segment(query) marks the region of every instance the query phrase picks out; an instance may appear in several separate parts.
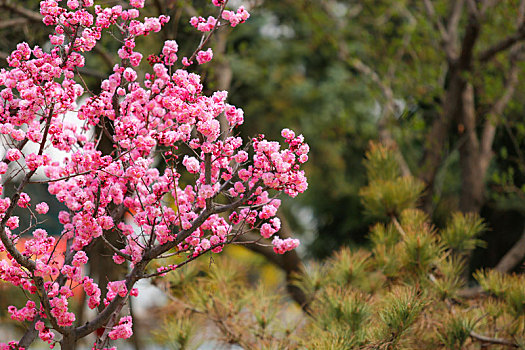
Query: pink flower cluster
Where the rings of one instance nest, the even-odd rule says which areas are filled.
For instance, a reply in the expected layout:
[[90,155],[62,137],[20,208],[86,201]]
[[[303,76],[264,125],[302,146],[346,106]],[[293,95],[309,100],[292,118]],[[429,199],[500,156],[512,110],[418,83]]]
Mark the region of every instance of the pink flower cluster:
[[[35,324],[35,328],[39,333],[39,338],[43,341],[52,344],[53,341],[55,334],[48,329],[42,321],[37,321]],[[53,344],[52,346],[49,348],[53,348]]]
[[125,339],[129,338],[133,334],[132,329],[132,320],[131,316],[124,316],[126,317],[122,317],[117,325],[113,327],[112,331],[110,331],[108,335],[112,340],[121,339]]
[[[249,12],[245,8],[244,6],[240,6],[237,11],[223,10],[222,13],[222,18],[230,23],[231,27],[235,27],[239,24],[244,23],[250,16]],[[214,29],[218,25],[220,25],[220,21],[219,23],[216,17],[210,16],[206,19],[202,17],[193,16],[190,20],[190,24],[194,27],[199,31],[204,32],[208,32]],[[225,0],[213,0],[213,4],[218,7],[223,6]]]
[[196,57],[197,61],[199,64],[203,64],[208,62],[212,60],[213,56],[213,53],[211,48],[207,49],[209,50],[204,51],[200,51],[198,52]]
[[277,237],[275,237],[272,242],[275,253],[279,254],[283,254],[287,252],[288,251],[295,249],[299,244],[300,243],[298,239],[287,238],[283,240]]
[[36,310],[34,301],[28,300],[25,307],[19,310],[15,307],[14,306],[10,306],[8,307],[8,311],[11,317],[11,319],[18,321],[26,321],[24,320],[30,321],[34,320],[35,317],[37,313]]
[[205,18],[201,17],[197,17],[193,16],[190,21],[190,24],[198,30],[202,32],[208,32],[212,30],[215,26],[217,22],[216,18],[212,16],[209,16],[207,20]]
[[222,14],[222,18],[229,22],[232,27],[234,27],[241,23],[244,23],[250,16],[249,12],[243,7],[245,6],[240,6],[236,12],[232,11],[225,10]]
[[[0,217],[6,220],[1,232],[0,252],[10,251],[6,259],[0,261],[0,278],[46,301],[40,305],[30,301],[21,309],[11,306],[8,310],[13,320],[30,321],[40,318],[35,327],[41,339],[53,345],[55,335],[46,324],[50,322],[58,333],[74,325],[75,315],[68,308],[75,288],[88,297],[88,306],[94,310],[103,300],[105,308],[137,294],[132,276],[124,280],[108,281],[106,296],[86,273],[87,247],[111,230],[119,236],[119,248],[113,247],[115,264],[127,263],[132,271],[141,268],[134,276],[143,276],[146,264],[172,249],[190,260],[210,251],[217,254],[238,235],[248,230],[258,230],[263,237],[270,238],[279,231],[282,222],[275,216],[281,203],[276,197],[281,191],[293,198],[308,187],[302,165],[308,158],[309,148],[302,137],[287,129],[282,132],[284,142],[267,141],[263,134],[246,142],[235,134],[235,129],[244,122],[244,111],[227,103],[227,92],[221,91],[206,96],[199,75],[176,68],[178,45],[174,40],[166,41],[160,55],[151,57],[152,70],[144,75],[136,70],[143,56],[135,50],[135,38],[159,31],[170,19],[165,16],[140,20],[139,8],[144,7],[144,0],[130,0],[131,8],[93,6],[93,0],[69,0],[60,5],[58,0],[43,0],[40,10],[46,24],[54,27],[50,52],[21,43],[8,59],[10,68],[0,70],[0,134],[10,142],[4,158],[0,160],[0,173],[22,173],[29,182],[37,170],[42,170],[48,181],[48,192],[67,208],[57,216],[63,228],[60,238],[51,237],[43,228],[33,228],[32,237],[15,247],[20,218],[9,213],[17,205],[37,222],[39,216],[49,212],[49,204],[31,202],[31,197],[20,189],[16,196],[0,198]],[[105,31],[112,26],[123,35],[122,45],[118,51],[121,63],[115,65],[111,74],[101,82],[100,92],[87,98],[80,107],[77,103],[84,90],[74,77],[78,68],[84,65],[84,53],[92,50]],[[114,151],[104,155],[97,147],[97,139],[89,135],[90,128],[107,124],[109,120],[112,124]],[[213,0],[213,5],[221,7],[222,18],[234,26],[247,20],[250,14],[241,6],[236,12],[224,10],[224,0]],[[126,316],[108,333],[111,339],[128,338],[131,334],[131,317]],[[194,17],[191,24],[201,31],[209,32],[219,24],[214,17]],[[274,251],[281,254],[298,246],[297,240],[274,237]],[[200,65],[211,60],[214,52],[200,46],[194,57]],[[162,153],[168,163],[163,171],[154,166],[155,157]],[[51,158],[51,150],[65,151],[68,155],[62,162]],[[85,123],[81,128],[67,119],[72,112]],[[39,145],[36,153],[22,147],[27,141]],[[184,264],[159,267],[158,274],[172,270]],[[56,248],[66,240],[68,248],[64,255]],[[125,212],[130,213],[130,220],[123,218]],[[218,120],[223,117],[228,122],[224,125]],[[191,63],[184,57],[183,66]]]

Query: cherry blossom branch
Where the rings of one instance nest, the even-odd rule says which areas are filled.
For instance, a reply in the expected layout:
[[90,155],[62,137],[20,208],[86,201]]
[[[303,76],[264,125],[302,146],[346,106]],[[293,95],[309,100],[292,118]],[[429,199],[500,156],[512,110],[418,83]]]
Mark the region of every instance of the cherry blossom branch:
[[[220,24],[220,19],[223,13],[228,2],[228,0],[225,0],[223,4],[221,5],[218,16],[217,15],[217,20],[213,27],[208,33],[207,35],[203,35],[201,39],[201,41],[197,48],[196,48],[188,60],[190,64],[191,66],[191,64],[197,55],[207,43],[211,38],[215,31],[216,31]],[[188,68],[186,66],[182,68],[184,69]]]

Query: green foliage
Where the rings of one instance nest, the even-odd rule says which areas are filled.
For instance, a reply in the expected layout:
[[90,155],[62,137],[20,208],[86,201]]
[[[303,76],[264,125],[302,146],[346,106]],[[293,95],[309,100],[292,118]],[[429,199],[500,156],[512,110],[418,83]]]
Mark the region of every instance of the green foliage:
[[[216,329],[216,339],[225,343],[235,343],[246,349],[471,349],[478,349],[481,343],[478,336],[519,346],[525,342],[525,278],[521,275],[506,275],[490,270],[476,272],[475,277],[487,294],[481,294],[473,299],[463,297],[461,292],[466,287],[463,277],[464,253],[471,249],[484,225],[478,217],[455,214],[447,227],[440,231],[430,224],[428,216],[411,206],[390,217],[390,222],[376,224],[370,228],[370,249],[358,249],[344,248],[322,263],[313,262],[305,267],[303,274],[298,274],[296,283],[309,297],[308,314],[302,314],[284,297],[281,290],[271,290],[248,282],[248,266],[239,264],[226,257],[218,258],[213,265],[199,265],[201,272],[196,275],[193,270],[188,270],[188,276],[197,276],[194,281],[178,276],[173,281],[197,282],[193,287],[176,282],[178,292],[182,290],[181,302],[194,321],[212,323]],[[370,163],[379,160],[387,165],[392,154],[377,146],[371,150],[368,157]],[[385,176],[375,181],[388,181],[392,179]],[[281,323],[278,319],[285,319],[290,322]],[[390,172],[391,177],[397,176],[396,172]],[[173,275],[184,275],[183,270]],[[461,242],[454,245],[449,242]]]
[[421,294],[417,292],[414,288],[404,287],[397,287],[385,296],[382,301],[384,305],[379,314],[381,324],[379,328],[377,336],[382,344],[388,344],[390,348],[395,348],[405,332],[413,325],[423,309],[425,301]]
[[394,152],[380,145],[371,144],[370,151],[367,152],[367,158],[366,167],[369,178],[369,185],[361,189],[359,193],[362,203],[365,208],[367,214],[373,217],[384,217],[398,216],[404,209],[415,207],[417,201],[421,196],[424,186],[422,182],[410,176],[401,177],[398,163]]
[[197,349],[199,345],[191,343],[196,331],[196,326],[192,319],[186,315],[177,314],[177,317],[171,317],[167,319],[159,330],[154,331],[154,336],[157,341],[162,344],[173,350],[188,350]]
[[446,319],[444,324],[438,335],[439,339],[447,349],[456,350],[463,349],[464,343],[469,339],[470,333],[474,329],[475,323],[472,319],[468,318],[468,316],[464,317],[453,315],[449,315]]
[[361,250],[354,252],[347,248],[344,248],[335,253],[333,257],[329,261],[330,268],[328,272],[336,283],[342,286],[345,286],[360,282],[365,280],[370,270],[370,266],[371,262],[370,258],[371,254],[365,250]]
[[379,180],[372,183],[358,192],[362,199],[362,203],[365,208],[368,215],[375,217],[388,217],[392,215],[398,215],[406,208],[414,207],[424,188],[423,182],[411,177],[400,177],[393,180],[383,181]]
[[461,258],[449,255],[444,255],[446,256],[439,261],[439,267],[440,275],[431,279],[433,289],[439,298],[443,300],[455,298],[459,290],[464,287],[465,283],[461,276],[464,273],[465,263]]
[[481,287],[486,291],[505,302],[504,304],[509,314],[515,318],[525,318],[525,277],[522,275],[518,275],[514,274],[510,275],[493,270],[480,271],[475,272],[475,279],[479,282]]
[[452,217],[449,221],[445,229],[441,230],[441,239],[445,246],[455,252],[468,252],[473,250],[479,246],[485,246],[484,242],[476,238],[478,236],[486,229],[486,226],[477,214],[469,213],[465,214],[461,213],[453,213]]
[[371,308],[367,303],[364,295],[360,293],[341,287],[328,287],[319,295],[312,309],[314,315],[319,315],[315,320],[315,324],[323,331],[332,333],[338,337],[351,339],[356,344],[362,343],[366,337],[366,326],[371,315]]
[[369,182],[380,181],[386,181],[394,179],[401,176],[399,165],[393,150],[376,143],[370,143],[370,148],[366,153],[366,158],[365,167],[367,171],[367,177]]

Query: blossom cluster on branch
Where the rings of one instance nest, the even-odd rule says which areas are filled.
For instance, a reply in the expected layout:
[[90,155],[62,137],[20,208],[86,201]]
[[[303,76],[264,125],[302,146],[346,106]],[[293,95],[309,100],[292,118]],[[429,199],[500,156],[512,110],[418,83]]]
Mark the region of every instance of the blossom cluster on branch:
[[[258,230],[265,239],[273,236],[280,228],[280,221],[275,215],[281,203],[277,196],[281,191],[293,197],[307,189],[307,182],[301,166],[308,158],[309,149],[302,136],[286,129],[281,132],[287,147],[259,135],[246,144],[233,132],[244,120],[243,111],[227,103],[225,90],[205,96],[199,75],[187,71],[195,58],[200,65],[213,59],[212,50],[204,47],[223,19],[233,27],[249,18],[249,13],[242,7],[235,12],[226,10],[227,1],[212,0],[219,9],[219,16],[206,20],[192,19],[191,24],[204,33],[200,44],[191,57],[182,59],[181,68],[176,68],[178,47],[174,40],[166,41],[160,55],[151,57],[152,71],[142,78],[136,68],[144,57],[134,49],[136,38],[160,31],[170,18],[165,16],[139,19],[144,0],[130,0],[128,8],[117,6],[103,8],[89,0],[70,0],[62,7],[59,0],[44,0],[40,8],[44,23],[56,29],[50,37],[52,48],[49,53],[21,42],[8,58],[9,68],[0,70],[0,130],[7,148],[0,165],[4,180],[21,173],[21,180],[14,195],[0,199],[0,251],[7,251],[7,259],[0,261],[0,278],[37,297],[19,309],[12,305],[8,311],[14,320],[32,322],[28,330],[53,346],[57,341],[66,350],[79,339],[101,328],[105,329],[94,344],[93,349],[107,348],[110,339],[127,338],[132,334],[130,316],[118,317],[128,297],[138,295],[134,285],[140,279],[172,270],[184,264],[166,266],[153,273],[147,274],[147,264],[169,253],[175,253],[190,261],[207,252],[217,253],[247,230]],[[77,70],[85,65],[84,53],[92,50],[110,26],[120,33],[122,45],[118,51],[121,62],[115,65],[112,74],[101,83],[101,93],[94,94],[89,90],[84,104],[77,104],[78,99],[86,93]],[[114,252],[113,260],[117,264],[128,263],[129,273],[121,280],[108,282],[106,296],[83,268],[89,261],[86,252],[99,239]],[[68,208],[57,217],[64,228],[59,237],[37,226],[49,207],[46,203],[34,203],[24,190],[40,169],[44,173],[49,193]],[[80,326],[75,325],[76,316],[68,308],[75,287],[85,293],[91,310],[104,305],[93,319]],[[20,219],[31,221],[31,236],[20,249],[15,245],[21,234],[16,231]],[[274,251],[281,254],[299,245],[297,239],[273,239]],[[0,345],[0,349],[21,349],[30,345],[33,340],[25,336],[22,341]],[[102,137],[110,139],[114,150],[106,155],[97,147]],[[117,233],[123,246],[116,247],[104,237],[109,232]],[[55,149],[69,154],[62,162],[52,158]],[[61,240],[69,242],[65,256],[55,248]],[[161,171],[152,165],[159,158],[166,162],[165,170]],[[23,208],[27,217],[19,218],[13,215],[15,207]],[[68,119],[73,112],[84,124],[79,126]],[[222,130],[219,118],[224,118],[228,127]],[[125,213],[131,213],[132,220],[125,220]],[[102,131],[94,136],[91,131],[96,128]],[[36,145],[36,151],[29,151],[29,145]]]

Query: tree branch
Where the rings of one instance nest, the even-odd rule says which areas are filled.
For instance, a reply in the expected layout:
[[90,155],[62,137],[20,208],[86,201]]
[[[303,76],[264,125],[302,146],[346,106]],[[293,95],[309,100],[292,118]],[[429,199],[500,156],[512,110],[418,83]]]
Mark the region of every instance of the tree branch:
[[30,10],[25,7],[16,4],[11,0],[0,0],[0,7],[6,8],[16,13],[33,21],[41,22],[43,18],[43,17],[40,13]]
[[498,263],[494,269],[503,273],[509,272],[510,271],[525,258],[525,226],[523,232],[520,238],[514,245],[503,257]]
[[[445,27],[441,19],[437,14],[431,0],[423,0],[424,6],[429,18],[434,26],[439,32],[441,36],[443,43],[448,43],[450,40],[449,34],[445,28]],[[447,55],[449,54],[447,51]]]
[[495,55],[508,49],[514,45],[521,40],[525,39],[525,27],[521,27],[519,31],[503,39],[497,43],[486,49],[480,53],[478,57],[478,61],[484,63],[492,59]]
[[525,39],[525,0],[522,0],[519,5],[517,18],[516,23],[516,32],[509,36],[503,39],[482,52],[478,57],[478,60],[483,63],[488,61],[492,58],[499,53],[508,49],[514,45],[521,40]]
[[21,25],[28,23],[28,22],[27,18],[13,18],[15,19],[10,19],[4,20],[1,22],[0,23],[0,29],[2,29],[16,26]]
[[516,343],[508,340],[496,338],[487,337],[474,332],[470,332],[470,337],[471,337],[479,341],[486,343],[502,345],[518,348],[520,346]]
[[486,118],[481,136],[480,151],[480,156],[481,168],[484,172],[488,168],[490,160],[492,157],[492,147],[495,135],[497,123],[496,121],[501,115],[513,96],[519,80],[519,68],[517,62],[519,53],[523,47],[523,43],[519,46],[515,46],[511,51],[510,60],[510,67],[503,92],[499,99],[493,104]]
[[453,1],[453,4],[450,9],[448,18],[449,18],[447,25],[447,33],[449,38],[447,51],[451,54],[447,55],[454,60],[457,56],[459,39],[458,32],[458,27],[461,17],[463,10],[464,0]]

